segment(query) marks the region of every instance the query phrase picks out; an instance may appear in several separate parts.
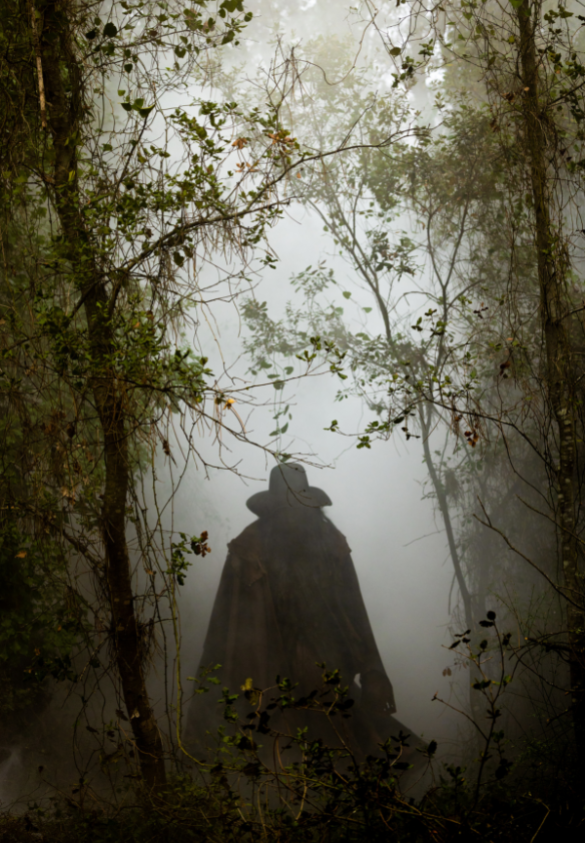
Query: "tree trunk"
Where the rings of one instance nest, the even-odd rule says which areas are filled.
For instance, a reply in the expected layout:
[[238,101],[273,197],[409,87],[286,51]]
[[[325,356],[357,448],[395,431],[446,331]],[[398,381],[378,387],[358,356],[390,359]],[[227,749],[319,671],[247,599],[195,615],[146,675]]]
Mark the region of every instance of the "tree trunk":
[[524,127],[524,138],[530,166],[535,219],[535,238],[537,250],[541,323],[546,356],[545,377],[548,395],[558,432],[558,467],[556,471],[557,482],[558,520],[564,582],[567,598],[567,616],[570,647],[570,671],[573,719],[578,751],[582,758],[585,753],[585,630],[582,591],[578,568],[578,553],[574,499],[574,488],[577,464],[575,433],[574,375],[568,326],[564,321],[569,311],[566,290],[566,261],[562,245],[551,221],[551,197],[547,159],[546,116],[539,102],[539,79],[535,32],[537,4],[532,6],[530,0],[526,0],[517,10],[520,39],[520,66],[523,90],[521,110]]
[[451,517],[450,508],[445,488],[439,476],[433,460],[429,442],[431,425],[424,415],[427,411],[427,407],[421,407],[419,412],[425,461],[437,499],[438,504],[445,528],[451,558],[464,609],[464,622],[469,630],[473,631],[475,624],[471,595],[466,582],[456,541]]
[[76,282],[77,290],[84,303],[92,365],[89,381],[102,431],[105,468],[105,485],[102,512],[102,527],[105,552],[105,578],[111,606],[111,624],[118,672],[144,782],[151,791],[166,782],[162,740],[147,692],[143,667],[139,627],[135,613],[131,579],[131,570],[126,534],[126,511],[130,474],[126,397],[111,364],[116,350],[105,283],[84,224],[77,179],[77,156],[75,140],[85,112],[81,87],[81,70],[74,52],[68,10],[74,18],[75,10],[66,0],[49,0],[44,7],[44,19],[36,24],[37,47],[35,60],[42,74],[46,96],[46,122],[54,153],[52,172],[49,179],[45,173],[61,223],[62,246]]

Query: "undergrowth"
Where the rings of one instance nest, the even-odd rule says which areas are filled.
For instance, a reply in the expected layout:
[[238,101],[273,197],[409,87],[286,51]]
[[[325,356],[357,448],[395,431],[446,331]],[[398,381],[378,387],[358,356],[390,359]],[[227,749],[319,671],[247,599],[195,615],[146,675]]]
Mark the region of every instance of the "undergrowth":
[[[483,639],[474,647],[468,630],[455,637],[452,646],[473,670],[473,686],[482,701],[484,720],[474,724],[477,750],[468,767],[438,761],[436,741],[423,746],[401,733],[380,744],[378,753],[359,760],[348,746],[333,748],[320,739],[309,739],[307,729],[301,728],[294,734],[278,733],[278,713],[290,709],[318,711],[330,720],[349,717],[350,705],[338,671],[323,671],[323,690],[296,699],[292,683],[281,679],[270,696],[246,683],[240,696],[223,691],[225,725],[219,730],[216,756],[207,762],[184,753],[182,771],[155,793],[122,785],[116,792],[116,804],[98,795],[87,780],[80,781],[69,796],[60,795],[40,804],[31,804],[24,816],[0,815],[0,840],[4,843],[176,843],[251,843],[259,840],[280,843],[393,843],[463,840],[534,842],[580,839],[585,831],[583,765],[570,743],[560,744],[557,732],[552,746],[536,742],[509,758],[510,747],[500,726],[502,697],[514,679],[514,655],[509,636],[500,634],[493,611],[481,623]],[[278,765],[267,760],[266,748],[272,741],[286,743]]]

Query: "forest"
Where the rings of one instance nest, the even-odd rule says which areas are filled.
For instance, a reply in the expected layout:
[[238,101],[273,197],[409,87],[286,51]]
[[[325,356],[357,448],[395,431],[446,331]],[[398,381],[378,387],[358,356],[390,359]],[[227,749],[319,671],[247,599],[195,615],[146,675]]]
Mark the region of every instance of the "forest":
[[585,256],[585,3],[575,0],[76,0],[0,0],[0,840],[8,843],[270,841],[285,843],[573,840],[585,832]]

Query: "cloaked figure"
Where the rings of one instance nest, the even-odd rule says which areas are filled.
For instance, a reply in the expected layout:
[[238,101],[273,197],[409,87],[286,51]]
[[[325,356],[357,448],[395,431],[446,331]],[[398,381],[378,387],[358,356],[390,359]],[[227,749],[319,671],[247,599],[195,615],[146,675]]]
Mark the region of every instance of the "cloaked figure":
[[[396,710],[393,689],[381,659],[364,604],[349,547],[344,536],[322,512],[332,502],[323,490],[309,486],[304,468],[296,464],[282,464],[271,470],[269,490],[251,496],[246,505],[258,518],[229,544],[229,550],[212,612],[200,666],[205,669],[218,664],[219,685],[239,694],[247,679],[258,689],[274,688],[277,675],[298,683],[294,693],[298,698],[322,687],[323,662],[328,670],[339,669],[343,685],[349,686],[348,696],[357,701],[350,718],[342,720],[342,734],[335,733],[359,756],[379,752],[379,744],[392,736],[410,733],[393,715]],[[202,747],[210,744],[209,733],[214,733],[221,720],[217,687],[195,698],[190,708],[186,732],[186,742]],[[296,712],[292,726],[308,725],[310,737],[324,737],[317,732],[322,726],[310,712]]]

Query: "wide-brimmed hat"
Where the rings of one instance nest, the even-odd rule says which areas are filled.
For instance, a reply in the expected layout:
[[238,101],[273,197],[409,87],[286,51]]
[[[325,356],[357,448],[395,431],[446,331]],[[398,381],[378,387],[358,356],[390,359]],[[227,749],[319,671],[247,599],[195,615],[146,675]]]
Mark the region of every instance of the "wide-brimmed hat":
[[291,463],[284,463],[277,466],[271,471],[268,491],[259,492],[247,500],[247,507],[256,515],[263,516],[270,514],[279,508],[287,507],[314,509],[331,505],[331,500],[324,491],[316,487],[309,486],[305,469],[302,465]]

